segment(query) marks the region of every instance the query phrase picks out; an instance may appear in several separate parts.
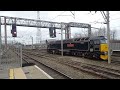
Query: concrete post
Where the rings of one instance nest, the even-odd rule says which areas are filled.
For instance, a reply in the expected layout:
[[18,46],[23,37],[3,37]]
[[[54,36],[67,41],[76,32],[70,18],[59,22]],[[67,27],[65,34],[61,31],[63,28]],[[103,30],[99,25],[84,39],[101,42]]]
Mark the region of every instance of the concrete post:
[[62,22],[61,25],[61,54],[63,57],[63,31]]
[[91,37],[91,25],[89,25],[88,30],[88,37]]
[[2,46],[2,42],[1,31],[1,16],[0,19],[0,51],[1,53]]
[[7,28],[6,21],[6,17],[4,17],[5,26],[4,24],[5,28],[5,48],[7,51]]

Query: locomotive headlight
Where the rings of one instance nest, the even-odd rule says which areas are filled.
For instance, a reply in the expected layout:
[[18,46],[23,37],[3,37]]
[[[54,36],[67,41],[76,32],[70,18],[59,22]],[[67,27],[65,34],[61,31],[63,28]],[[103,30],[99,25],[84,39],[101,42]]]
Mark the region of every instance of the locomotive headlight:
[[106,55],[109,53],[105,52],[103,53]]

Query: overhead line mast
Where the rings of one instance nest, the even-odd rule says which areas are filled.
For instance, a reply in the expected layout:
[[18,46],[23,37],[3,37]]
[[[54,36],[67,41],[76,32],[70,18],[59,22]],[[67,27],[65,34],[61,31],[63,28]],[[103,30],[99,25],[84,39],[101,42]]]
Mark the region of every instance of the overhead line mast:
[[[41,37],[42,39],[41,32],[41,28],[37,28],[36,41],[37,44],[41,44]],[[37,20],[40,20],[40,11],[37,11]]]
[[[111,53],[110,40],[110,18],[109,11],[106,11],[106,15],[104,11],[100,11],[105,21],[104,25],[105,24],[107,24],[107,37],[108,49],[108,64],[112,63],[111,62]],[[95,12],[96,14],[96,11]]]

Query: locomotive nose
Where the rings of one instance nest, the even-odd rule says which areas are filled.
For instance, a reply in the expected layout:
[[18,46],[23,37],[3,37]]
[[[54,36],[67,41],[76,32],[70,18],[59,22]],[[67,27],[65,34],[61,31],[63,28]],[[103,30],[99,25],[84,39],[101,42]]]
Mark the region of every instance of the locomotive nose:
[[108,58],[108,45],[106,44],[101,44],[100,47],[100,52],[104,54],[100,55],[100,58],[104,60],[107,60]]
[[108,51],[108,45],[106,44],[101,44],[100,46],[100,50],[101,52],[105,52]]

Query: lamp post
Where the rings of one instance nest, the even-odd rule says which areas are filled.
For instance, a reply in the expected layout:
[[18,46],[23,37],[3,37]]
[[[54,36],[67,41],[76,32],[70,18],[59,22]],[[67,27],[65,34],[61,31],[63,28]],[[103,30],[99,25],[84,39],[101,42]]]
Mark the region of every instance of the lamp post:
[[111,59],[110,48],[110,26],[109,21],[110,23],[109,18],[109,11],[106,11],[107,15],[107,36],[108,48],[108,63],[110,64],[111,63]]
[[63,31],[62,22],[61,25],[61,54],[63,57]]
[[33,38],[34,37],[30,36],[32,40],[32,50],[33,48]]

